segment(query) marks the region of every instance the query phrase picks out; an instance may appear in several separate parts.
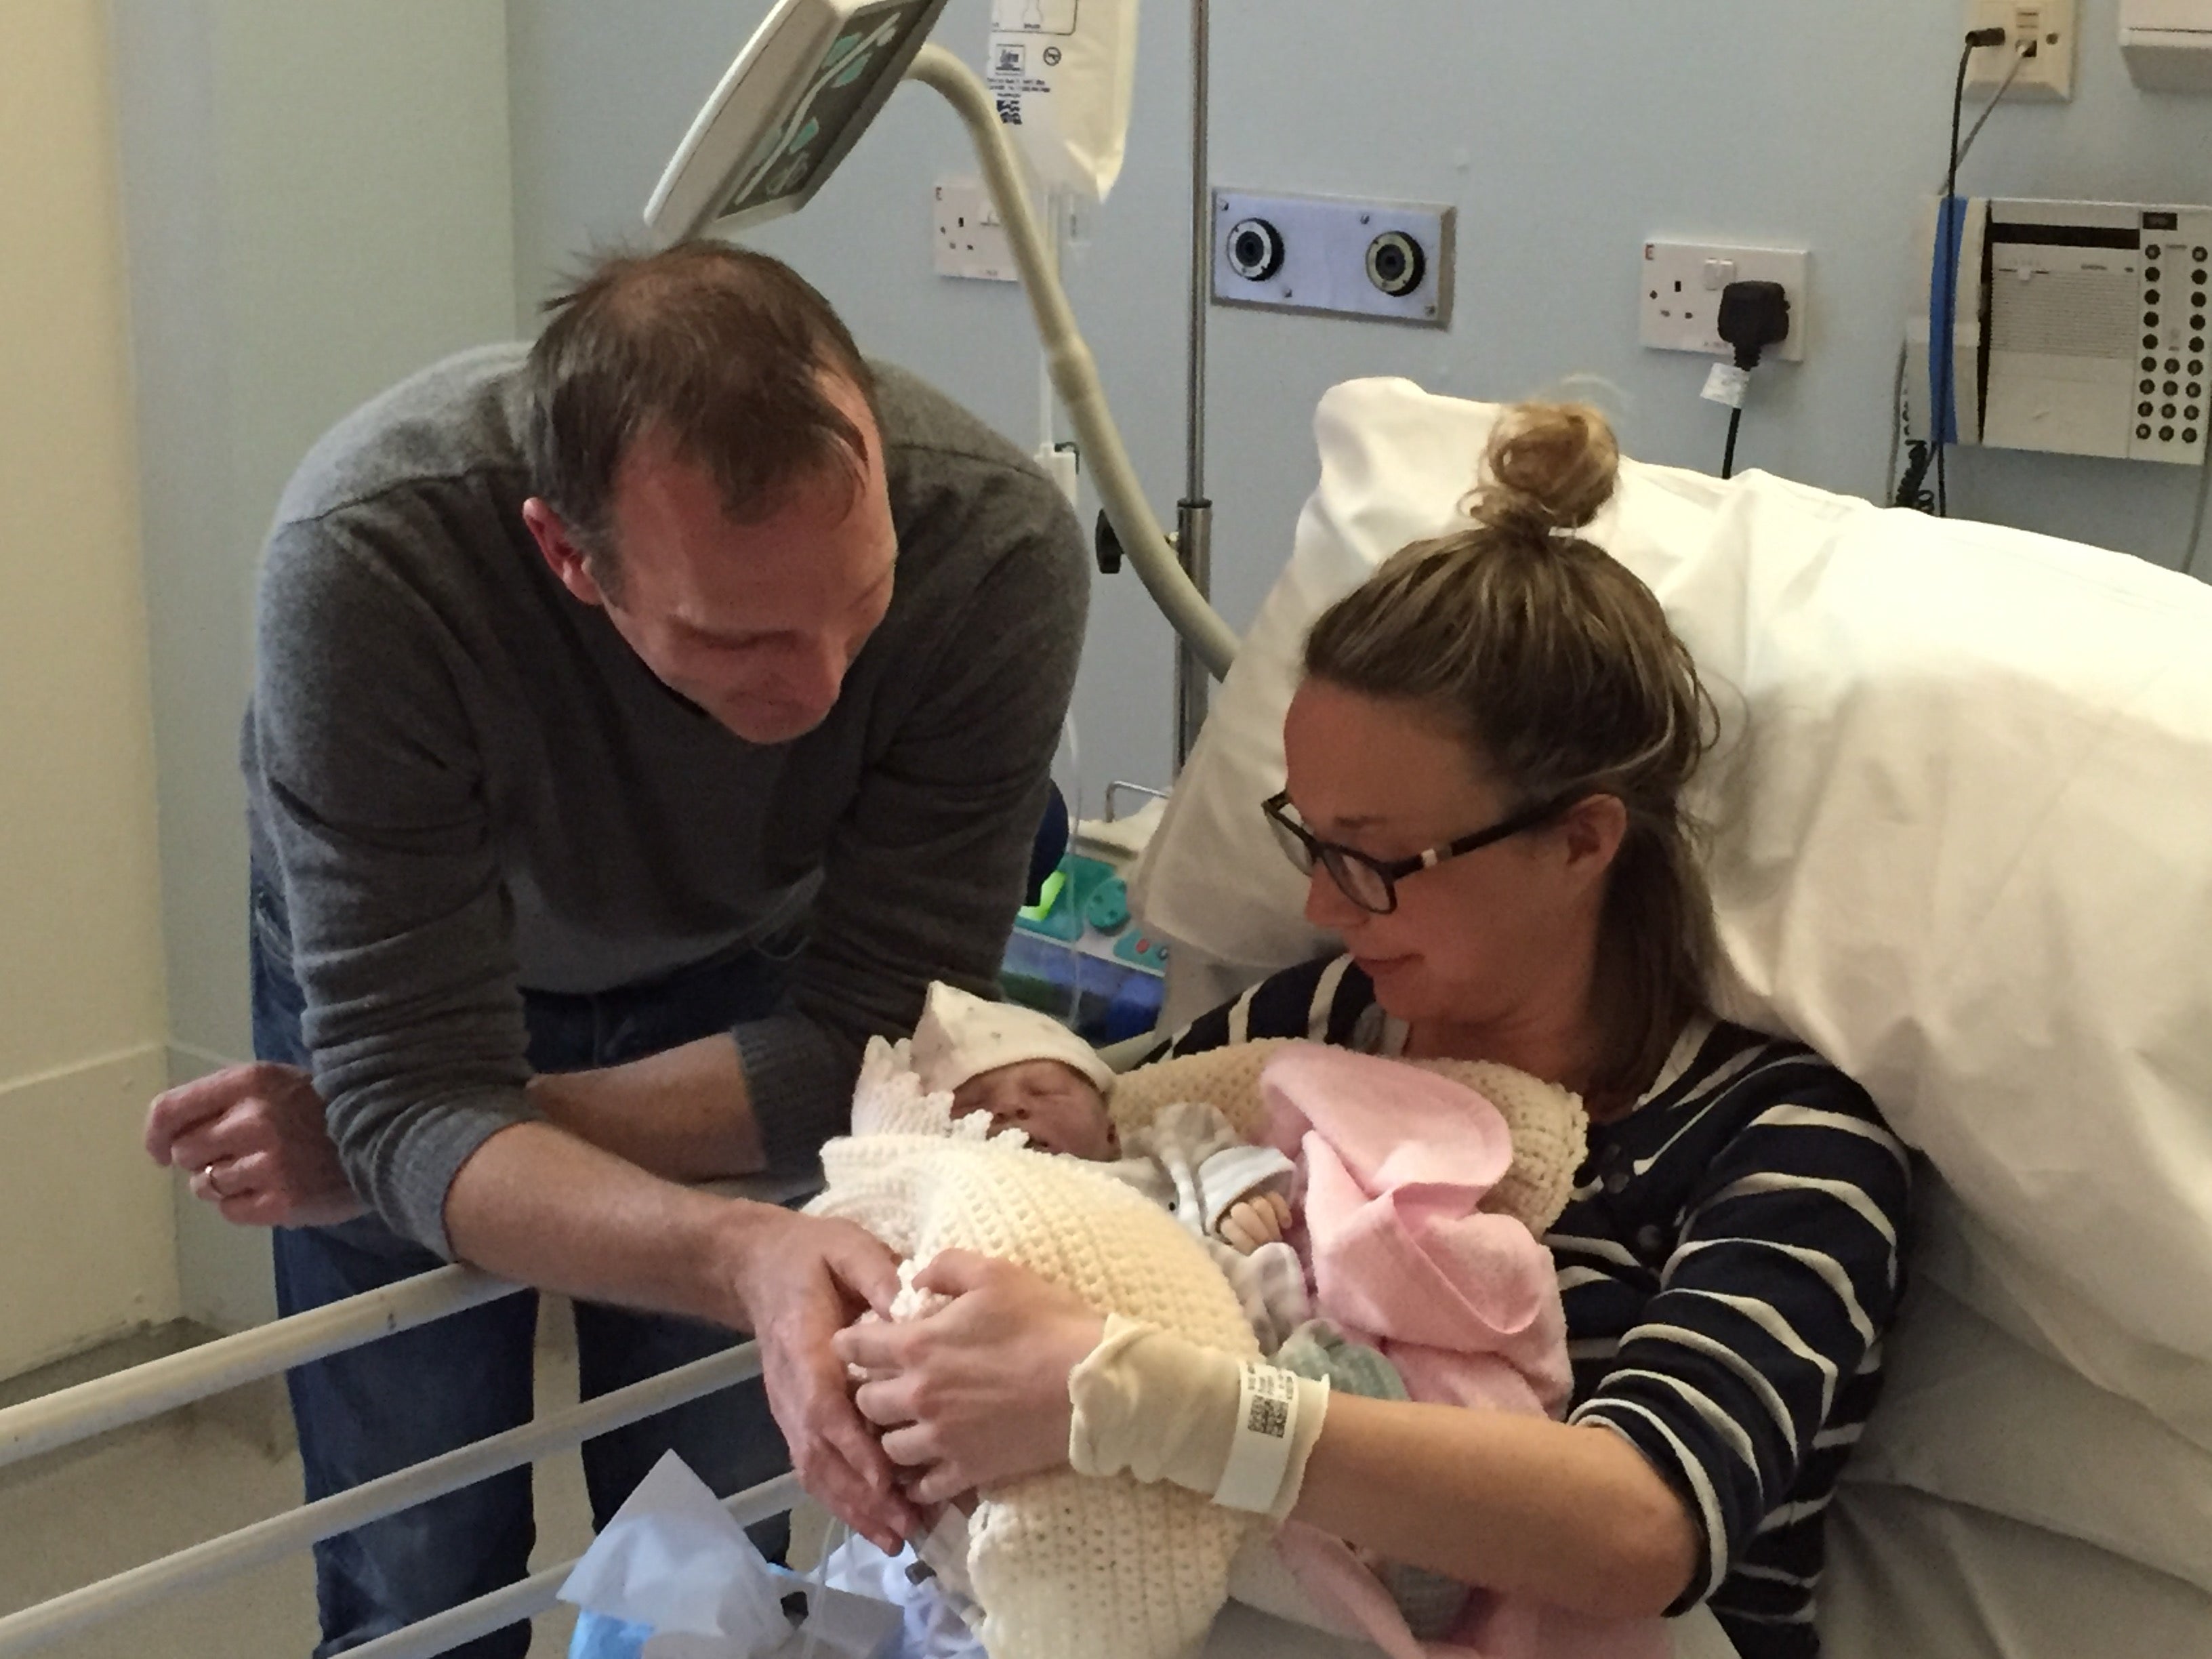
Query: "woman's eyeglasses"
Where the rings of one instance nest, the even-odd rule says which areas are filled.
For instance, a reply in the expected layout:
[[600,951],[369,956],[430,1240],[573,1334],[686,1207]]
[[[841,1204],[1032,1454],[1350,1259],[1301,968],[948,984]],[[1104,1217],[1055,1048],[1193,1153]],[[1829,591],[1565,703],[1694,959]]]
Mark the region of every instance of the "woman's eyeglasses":
[[1492,826],[1403,859],[1378,860],[1355,849],[1315,836],[1296,816],[1285,790],[1263,801],[1261,809],[1288,859],[1303,872],[1309,873],[1318,862],[1347,898],[1374,915],[1389,914],[1397,907],[1396,883],[1422,870],[1534,829],[1553,819],[1588,792],[1580,790],[1558,796],[1511,815]]

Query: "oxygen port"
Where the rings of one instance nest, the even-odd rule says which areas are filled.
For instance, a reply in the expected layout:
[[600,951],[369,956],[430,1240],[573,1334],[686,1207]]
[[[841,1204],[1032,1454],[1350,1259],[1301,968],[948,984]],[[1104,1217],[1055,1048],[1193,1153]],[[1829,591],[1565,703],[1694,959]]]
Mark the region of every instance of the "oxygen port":
[[1365,265],[1370,282],[1380,291],[1393,297],[1402,297],[1419,287],[1425,273],[1425,261],[1419,242],[1403,232],[1393,230],[1376,237],[1367,250]]
[[1251,282],[1262,282],[1273,276],[1283,264],[1284,246],[1281,236],[1273,225],[1264,218],[1252,217],[1239,222],[1230,228],[1226,258],[1231,270],[1240,277]]

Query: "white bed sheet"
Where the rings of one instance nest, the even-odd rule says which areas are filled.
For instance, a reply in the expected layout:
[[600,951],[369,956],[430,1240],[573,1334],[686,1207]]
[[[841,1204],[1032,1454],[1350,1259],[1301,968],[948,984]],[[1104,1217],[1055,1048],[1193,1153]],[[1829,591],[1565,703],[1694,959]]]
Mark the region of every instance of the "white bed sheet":
[[1832,1515],[1820,1619],[1826,1659],[2197,1659],[2212,1655],[2212,1596],[2175,1577],[2071,1538],[1904,1488],[1847,1482]]

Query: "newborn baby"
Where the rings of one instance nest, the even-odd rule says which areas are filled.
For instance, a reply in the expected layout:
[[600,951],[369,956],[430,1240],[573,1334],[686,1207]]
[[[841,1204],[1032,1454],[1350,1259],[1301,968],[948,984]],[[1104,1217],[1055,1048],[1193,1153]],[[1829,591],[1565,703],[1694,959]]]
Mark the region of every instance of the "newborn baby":
[[1264,1352],[1273,1353],[1312,1316],[1304,1269],[1284,1238],[1291,1221],[1292,1160],[1278,1150],[1244,1144],[1217,1108],[1194,1102],[1167,1106],[1125,1146],[1107,1105],[1115,1075],[1093,1048],[1049,1016],[1014,1005],[989,1002],[939,981],[930,986],[924,1014],[912,1037],[911,1064],[927,1091],[951,1095],[955,1118],[987,1113],[994,1133],[1018,1129],[1034,1149],[1091,1162],[1166,1208],[1208,1247],[1234,1288]]
[[[1282,1150],[1244,1143],[1218,1107],[1194,1101],[1167,1104],[1124,1145],[1107,1104],[1115,1076],[1093,1048],[1049,1016],[1012,1004],[990,1003],[939,981],[932,985],[909,1049],[914,1069],[926,1091],[951,1095],[954,1118],[988,1113],[994,1134],[1018,1129],[1034,1149],[1095,1164],[1167,1209],[1205,1243],[1234,1289],[1263,1352],[1277,1364],[1352,1394],[1403,1400],[1409,1395],[1397,1368],[1373,1346],[1351,1340],[1328,1321],[1316,1320],[1304,1266],[1285,1237],[1294,1218],[1290,1198],[1297,1168]],[[1439,1638],[1455,1625],[1468,1594],[1463,1585],[1404,1565],[1369,1559],[1415,1636]]]

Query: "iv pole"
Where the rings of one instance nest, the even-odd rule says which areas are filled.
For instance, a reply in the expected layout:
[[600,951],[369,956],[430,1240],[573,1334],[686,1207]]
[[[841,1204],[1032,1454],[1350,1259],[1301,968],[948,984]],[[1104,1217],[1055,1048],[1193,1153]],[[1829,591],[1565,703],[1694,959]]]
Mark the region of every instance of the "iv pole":
[[[1208,158],[1210,52],[1209,0],[1191,0],[1192,156],[1190,278],[1187,351],[1186,483],[1177,514],[1176,557],[1200,596],[1211,599],[1212,506],[1205,489],[1205,413],[1206,352],[1206,308],[1209,296],[1212,234]],[[1208,670],[1180,635],[1176,643],[1174,761],[1178,774],[1190,754],[1208,711]]]

